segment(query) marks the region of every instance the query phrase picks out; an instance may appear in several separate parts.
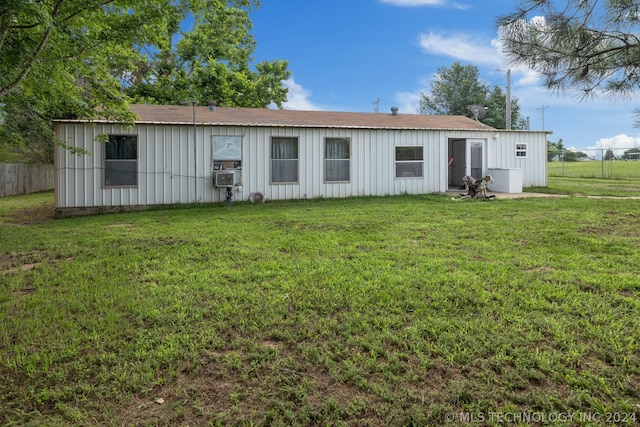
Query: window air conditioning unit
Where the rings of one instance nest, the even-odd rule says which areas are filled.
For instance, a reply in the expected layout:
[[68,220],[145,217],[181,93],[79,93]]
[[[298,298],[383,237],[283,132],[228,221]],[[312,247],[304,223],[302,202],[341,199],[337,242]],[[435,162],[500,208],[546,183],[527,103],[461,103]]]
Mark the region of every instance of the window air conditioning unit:
[[213,176],[213,183],[214,187],[232,187],[235,183],[235,172],[216,172]]

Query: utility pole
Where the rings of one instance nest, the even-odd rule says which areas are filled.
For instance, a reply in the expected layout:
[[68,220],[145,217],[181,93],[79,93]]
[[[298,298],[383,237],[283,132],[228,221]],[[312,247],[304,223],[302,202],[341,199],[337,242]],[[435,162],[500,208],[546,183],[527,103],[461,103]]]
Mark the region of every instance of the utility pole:
[[[512,112],[511,89],[511,70],[507,68],[506,73],[507,80],[506,91],[506,105],[505,130],[511,130],[512,126]],[[503,72],[505,70],[497,69],[494,71]]]
[[378,113],[379,111],[379,105],[380,101],[381,101],[379,97],[372,103],[375,104],[375,113]]
[[511,130],[512,125],[511,112],[512,114],[511,97],[511,71],[509,68],[506,73],[507,73],[507,83],[506,106],[506,130]]
[[541,110],[542,118],[542,130],[545,130],[545,125],[544,112],[546,108],[550,108],[547,106],[545,106],[544,104],[539,108],[536,110]]
[[197,101],[191,101],[193,112],[193,128],[194,134],[193,132],[194,146],[194,203],[197,203],[198,199],[197,198],[197,138],[196,115],[196,109]]

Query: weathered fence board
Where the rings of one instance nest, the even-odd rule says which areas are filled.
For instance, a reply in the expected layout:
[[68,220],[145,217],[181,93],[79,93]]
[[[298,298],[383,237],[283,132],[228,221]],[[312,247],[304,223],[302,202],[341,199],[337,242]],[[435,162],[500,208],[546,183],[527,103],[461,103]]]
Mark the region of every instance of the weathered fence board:
[[53,165],[34,164],[6,163],[0,163],[0,197],[50,190],[54,188],[54,169]]

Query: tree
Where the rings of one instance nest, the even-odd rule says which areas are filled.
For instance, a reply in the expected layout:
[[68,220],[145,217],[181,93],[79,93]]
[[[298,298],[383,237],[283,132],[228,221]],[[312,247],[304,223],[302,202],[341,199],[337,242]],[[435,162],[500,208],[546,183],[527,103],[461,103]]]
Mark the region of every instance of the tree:
[[[219,105],[264,108],[273,103],[280,107],[286,99],[287,90],[281,83],[291,75],[286,61],[261,62],[255,65],[255,70],[250,69],[249,64],[256,44],[250,32],[252,26],[248,14],[257,5],[255,0],[231,0],[228,5],[221,1],[204,0],[176,1],[165,7],[167,18],[165,23],[160,27],[152,44],[141,47],[140,53],[143,58],[125,83],[128,95],[136,102],[176,104],[195,99],[205,106],[209,100],[215,100]],[[193,17],[193,26],[187,31],[183,30],[181,24]]]
[[[486,115],[482,122],[497,129],[506,129],[506,95],[500,86],[493,86],[488,93],[486,101],[484,105],[488,107]],[[527,123],[520,113],[520,107],[517,98],[512,98],[511,103],[511,129],[518,129],[522,130],[527,128]]]
[[144,41],[147,33],[139,30],[145,25],[162,19],[161,0],[83,0],[79,1],[57,0],[26,1],[22,0],[5,0],[0,8],[0,144],[4,144],[4,151],[21,151],[25,161],[52,162],[52,143],[55,139],[51,123],[53,117],[76,117],[95,118],[98,114],[131,124],[133,117],[126,108],[125,101],[116,75],[126,69],[125,65],[132,56],[133,46]]
[[[421,114],[452,115],[461,115],[469,117],[475,117],[469,109],[469,105],[478,105],[487,107],[487,114],[481,121],[490,126],[500,129],[506,129],[506,95],[499,86],[491,87],[480,80],[478,67],[471,65],[464,66],[457,62],[449,68],[445,67],[439,68],[431,84],[431,94],[422,94],[420,102],[420,110]],[[525,121],[520,117],[517,99],[512,99],[512,129],[524,129],[526,125]]]
[[553,142],[550,140],[548,140],[547,161],[551,162],[552,160],[560,159],[564,150],[563,141],[561,137],[557,142]]
[[608,1],[588,0],[523,0],[513,13],[497,18],[505,50],[514,63],[524,65],[543,74],[546,88],[563,92],[569,89],[576,89],[585,97],[601,92],[612,95],[628,95],[640,88],[640,6],[636,0],[612,0]]
[[631,154],[635,153],[640,153],[640,149],[638,148],[631,148],[633,149],[626,150],[623,154],[622,159],[627,160],[633,159],[638,161],[639,155],[637,154],[635,156],[631,156]]
[[[289,77],[285,60],[256,64],[255,71],[250,68],[251,56],[256,43],[250,34],[251,24],[247,14],[260,4],[255,0],[4,0],[0,7],[0,144],[9,145],[27,152],[36,145],[51,153],[54,136],[50,123],[52,118],[60,117],[93,119],[99,115],[127,124],[133,124],[133,116],[127,108],[129,90],[136,101],[163,103],[197,100],[204,105],[212,98],[231,105],[266,106],[273,102],[279,105],[286,99],[286,90],[280,81]],[[194,23],[191,31],[179,31],[191,19]],[[29,156],[40,161],[41,156]]]
[[580,151],[576,151],[566,150],[566,149],[562,151],[561,156],[561,160],[565,161],[566,162],[576,162],[578,159],[583,158],[588,158],[588,155],[585,153]]
[[0,100],[6,105],[21,96],[37,103],[41,91],[66,101],[66,113],[80,115],[95,115],[94,107],[99,105],[104,109],[100,114],[121,116],[123,111],[118,82],[112,73],[131,57],[133,45],[144,42],[146,33],[140,30],[148,22],[154,22],[162,19],[161,0],[122,0],[118,1],[96,0],[69,1],[65,0],[42,0],[38,1],[8,0],[0,9]]
[[604,159],[605,160],[615,160],[615,156],[612,150],[610,149],[608,149],[605,154]]

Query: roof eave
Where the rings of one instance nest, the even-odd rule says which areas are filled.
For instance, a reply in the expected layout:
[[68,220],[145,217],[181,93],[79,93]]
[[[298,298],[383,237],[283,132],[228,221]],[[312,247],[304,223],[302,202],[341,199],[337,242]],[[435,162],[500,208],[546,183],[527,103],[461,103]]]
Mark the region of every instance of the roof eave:
[[[496,130],[492,128],[466,128],[444,127],[440,128],[436,127],[384,126],[343,125],[337,125],[323,124],[319,125],[303,124],[279,123],[259,123],[225,122],[196,122],[195,126],[216,126],[239,127],[265,127],[274,128],[279,127],[304,128],[352,129],[395,130],[422,130],[445,131],[485,131],[492,132]],[[194,126],[193,121],[148,121],[141,120],[135,121],[135,125],[173,125]],[[57,119],[53,122],[60,123],[81,123],[104,124],[119,124],[116,122],[102,119],[92,120],[70,119]]]

